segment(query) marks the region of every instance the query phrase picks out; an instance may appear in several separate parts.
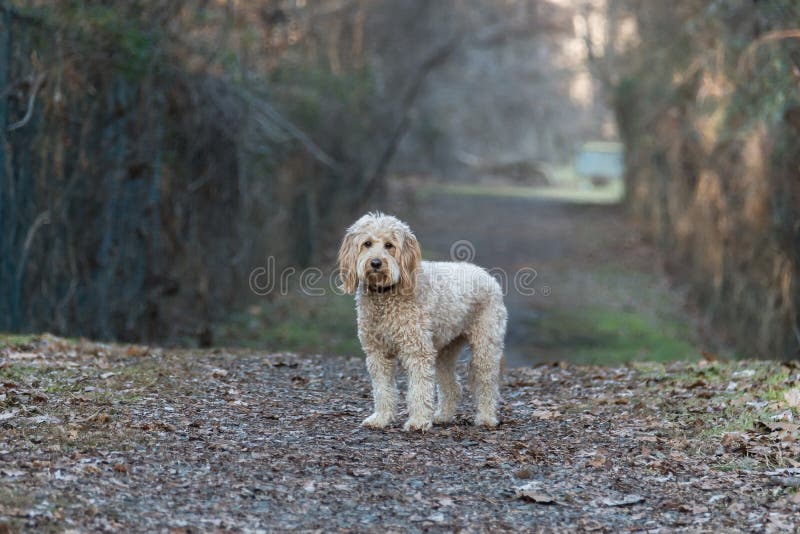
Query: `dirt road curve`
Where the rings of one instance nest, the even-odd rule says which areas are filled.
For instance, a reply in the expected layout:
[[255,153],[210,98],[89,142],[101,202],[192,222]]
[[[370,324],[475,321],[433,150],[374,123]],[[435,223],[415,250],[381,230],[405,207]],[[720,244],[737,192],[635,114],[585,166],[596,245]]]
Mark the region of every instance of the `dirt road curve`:
[[[798,385],[798,369],[771,363],[702,363],[609,368],[554,366],[514,369],[506,378],[500,426],[494,430],[477,429],[468,424],[466,405],[456,423],[422,435],[402,433],[398,425],[382,433],[358,428],[359,422],[370,412],[369,388],[361,360],[225,351],[179,351],[70,342],[48,337],[0,350],[0,531],[122,531],[187,532],[226,531],[501,531],[538,530],[619,532],[629,530],[790,531],[799,512],[797,424],[775,424],[773,415],[792,411],[773,392]],[[737,420],[743,424],[741,432],[731,428]],[[763,417],[763,427],[751,423]]]

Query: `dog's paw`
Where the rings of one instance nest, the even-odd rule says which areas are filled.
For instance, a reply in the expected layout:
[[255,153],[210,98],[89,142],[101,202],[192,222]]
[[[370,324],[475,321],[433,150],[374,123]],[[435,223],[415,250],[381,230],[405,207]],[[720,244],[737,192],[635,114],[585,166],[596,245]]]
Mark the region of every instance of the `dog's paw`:
[[370,428],[379,429],[383,429],[392,421],[392,417],[384,414],[374,413],[366,418],[361,424],[361,426]]
[[474,420],[474,426],[495,427],[498,425],[498,419],[494,416],[492,416],[477,414]]
[[432,425],[432,421],[425,419],[419,419],[414,418],[407,420],[402,429],[407,432],[412,431],[419,431],[424,432],[431,429]]

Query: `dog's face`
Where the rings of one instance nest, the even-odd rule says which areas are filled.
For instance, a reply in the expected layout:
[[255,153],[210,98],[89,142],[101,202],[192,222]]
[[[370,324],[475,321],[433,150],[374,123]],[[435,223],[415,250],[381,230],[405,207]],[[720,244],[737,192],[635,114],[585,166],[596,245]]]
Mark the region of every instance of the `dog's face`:
[[418,242],[408,226],[397,218],[379,213],[370,213],[360,218],[348,229],[341,245],[338,257],[343,289],[349,293],[354,293],[361,281],[367,289],[378,290],[397,289],[401,291],[413,291],[421,254]]

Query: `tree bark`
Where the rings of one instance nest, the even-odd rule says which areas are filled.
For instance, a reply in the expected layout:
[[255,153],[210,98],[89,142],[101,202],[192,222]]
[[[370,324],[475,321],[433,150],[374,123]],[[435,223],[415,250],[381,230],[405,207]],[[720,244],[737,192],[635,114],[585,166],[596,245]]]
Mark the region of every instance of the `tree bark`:
[[9,83],[11,26],[11,16],[9,11],[5,9],[5,2],[1,2],[0,7],[0,329],[8,329],[9,311],[6,307],[10,297],[3,288],[10,288],[7,248],[4,229],[8,227],[8,197],[7,190],[8,178],[6,171],[9,166],[7,149],[6,134],[8,121],[7,88]]

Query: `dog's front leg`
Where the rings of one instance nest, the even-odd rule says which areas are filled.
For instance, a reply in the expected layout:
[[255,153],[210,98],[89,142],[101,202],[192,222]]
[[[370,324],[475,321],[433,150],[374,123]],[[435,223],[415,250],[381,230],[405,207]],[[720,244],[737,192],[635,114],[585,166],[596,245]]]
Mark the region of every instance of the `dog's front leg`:
[[371,379],[374,404],[374,413],[368,417],[362,422],[362,426],[374,428],[384,428],[394,419],[397,399],[397,395],[395,378],[396,360],[379,352],[368,352],[366,360],[367,369]]
[[433,419],[435,396],[435,367],[436,353],[432,347],[426,347],[417,353],[402,355],[402,361],[408,373],[408,383],[407,402],[409,418],[402,428],[406,431],[416,430],[425,431],[431,428]]

